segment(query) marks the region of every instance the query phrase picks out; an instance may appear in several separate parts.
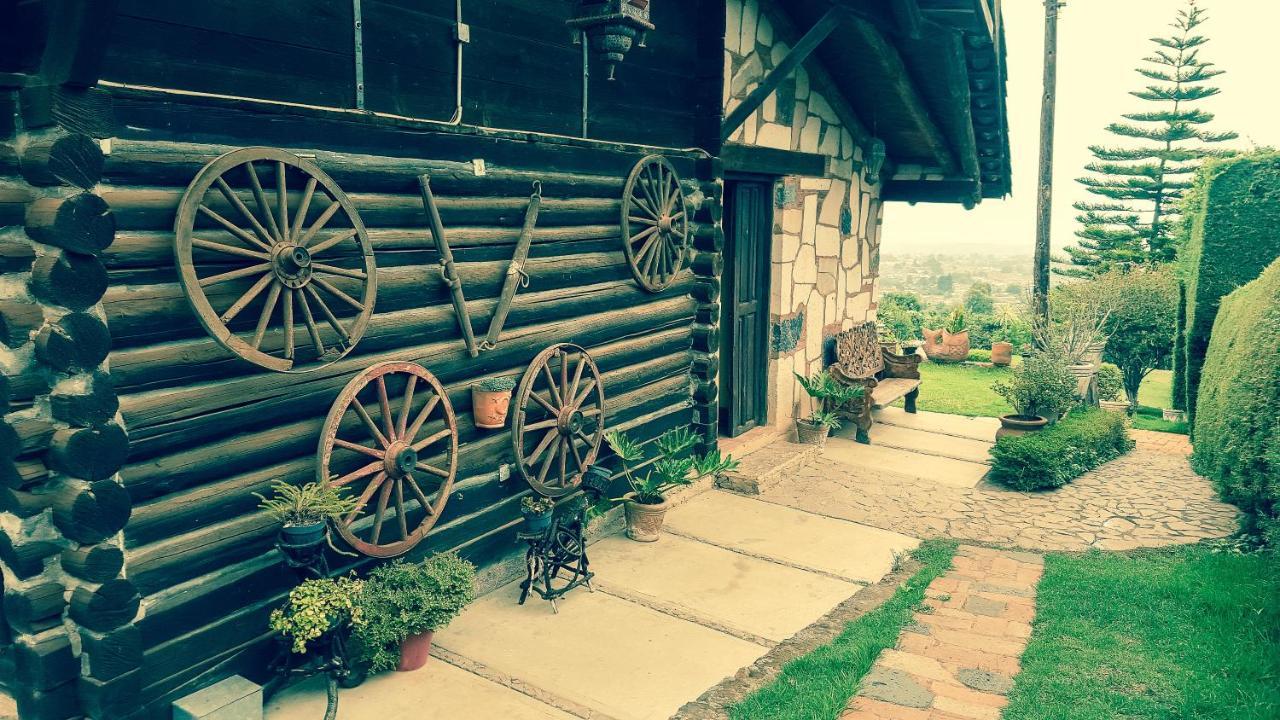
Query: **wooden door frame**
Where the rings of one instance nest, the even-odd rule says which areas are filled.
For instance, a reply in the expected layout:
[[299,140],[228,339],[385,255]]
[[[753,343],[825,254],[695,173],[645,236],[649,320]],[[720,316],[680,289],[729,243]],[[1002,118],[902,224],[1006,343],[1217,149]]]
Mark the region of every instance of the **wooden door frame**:
[[[732,425],[733,402],[737,378],[733,377],[733,361],[736,350],[734,335],[735,325],[732,321],[732,308],[736,303],[737,264],[733,261],[738,250],[735,236],[736,228],[727,226],[725,236],[725,258],[722,290],[720,369],[720,428],[722,434],[732,437],[768,423],[768,380],[771,301],[771,269],[774,238],[774,201],[780,176],[749,173],[731,172],[725,175],[726,189],[725,193],[726,203],[735,202],[733,192],[729,186],[740,182],[757,183],[767,186],[765,206],[763,249],[764,261],[758,271],[761,291],[759,299],[760,328],[758,345],[754,350],[760,354],[762,373],[756,388],[758,412],[756,418],[739,427]],[[733,209],[726,205],[725,212],[726,223],[732,222]]]

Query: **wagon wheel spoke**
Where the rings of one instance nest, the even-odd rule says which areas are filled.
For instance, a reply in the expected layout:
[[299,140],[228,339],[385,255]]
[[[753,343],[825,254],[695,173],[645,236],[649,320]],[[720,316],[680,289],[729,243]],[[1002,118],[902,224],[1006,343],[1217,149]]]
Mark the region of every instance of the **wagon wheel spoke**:
[[560,437],[557,433],[554,444],[556,448],[547,454],[539,470],[537,478],[539,484],[545,483],[548,471],[556,457],[560,452]]
[[290,240],[295,242],[302,231],[318,180],[313,176],[308,178],[302,197],[294,217],[294,224]]
[[313,256],[317,256],[321,253],[356,235],[358,231],[355,228],[339,231],[312,246],[308,248],[310,252]]
[[417,469],[442,477],[450,477],[450,472],[426,462],[419,462],[414,465]]
[[199,238],[193,238],[191,242],[192,246],[216,252],[257,260],[271,260],[268,254],[234,246],[227,245],[220,243]]
[[380,460],[378,462],[370,463],[347,474],[335,479],[331,480],[330,484],[334,486],[343,486],[353,481],[372,474],[381,470],[384,463]]
[[576,398],[577,394],[586,364],[584,358],[579,353],[573,377],[571,382],[568,386],[568,389],[565,394],[570,397]]
[[537,445],[532,453],[527,456],[524,464],[531,465],[535,464],[537,460],[550,446],[552,442],[559,434],[558,430],[553,428],[546,433]]
[[524,426],[525,431],[534,431],[546,428],[555,427],[559,422],[558,418],[553,417],[553,418],[532,423]]
[[380,491],[374,519],[371,537],[371,542],[376,545],[379,541],[381,530],[384,521],[384,517],[393,486],[397,483],[384,481]]
[[[398,436],[405,437],[407,428],[408,417],[410,412],[418,378],[416,375],[410,375],[408,378],[399,413],[396,424],[396,431]],[[412,436],[407,439],[412,440]]]
[[585,472],[586,468],[581,454],[576,444],[571,437],[567,442],[572,452],[578,473]]
[[341,207],[339,202],[334,200],[321,214],[316,220],[297,241],[297,244],[306,248],[317,232],[323,228],[326,224]]
[[400,539],[404,540],[408,538],[408,530],[405,509],[403,481],[403,477],[396,480],[395,485],[395,498],[397,518],[397,522],[400,534]]
[[273,282],[259,317],[252,341],[251,346],[256,349],[259,348],[265,335],[267,329],[272,315],[279,300],[281,292],[283,286],[277,282]]
[[263,250],[270,251],[270,246],[261,241],[259,238],[246,232],[212,209],[202,204],[198,207],[198,211],[216,222],[233,235],[252,247],[259,248]]
[[640,234],[642,235],[648,234],[650,236],[642,245],[639,251],[635,254],[634,258],[636,262],[641,262],[649,253],[662,239],[662,234],[658,232],[656,226]]
[[271,267],[269,263],[261,263],[203,278],[199,280],[199,284],[204,287],[232,280],[248,277],[269,271]]
[[531,393],[530,398],[536,402],[548,412],[554,415],[558,414],[559,409],[545,399],[538,393]]
[[548,390],[551,396],[554,400],[557,407],[556,412],[560,407],[564,407],[564,403],[559,390],[552,375],[548,364],[544,363],[541,368],[548,385]]
[[334,445],[348,450],[370,456],[381,460],[385,458],[385,453],[377,449],[361,444],[341,439],[336,437],[333,441]]
[[666,190],[667,194],[666,204],[664,208],[664,213],[670,215],[677,199],[681,193],[679,186],[679,182],[674,174],[667,174]]
[[251,227],[263,243],[268,247],[274,245],[274,239],[251,210],[245,204],[227,183],[223,177],[219,176],[214,180],[219,190],[226,200],[249,222]]
[[411,440],[415,438],[428,417],[440,401],[439,395],[434,395],[424,406],[416,417],[412,425],[403,436]]
[[359,497],[357,498],[355,507],[343,518],[343,525],[350,525],[359,515],[364,509],[376,490],[383,484],[387,477],[386,472],[378,472],[369,483]]
[[300,304],[305,324],[318,357],[325,355],[325,348],[317,325],[305,293],[300,290],[293,290],[293,294],[296,294]]
[[562,436],[558,441],[557,451],[559,468],[559,486],[566,487],[568,482],[567,465],[567,460],[568,452],[565,446],[571,444]]
[[303,289],[319,307],[322,314],[328,323],[339,336],[344,344],[350,342],[350,336],[340,322],[317,292],[312,285],[307,285]]
[[364,305],[338,288],[322,278],[314,275],[311,282],[356,309],[362,309]]
[[263,291],[274,279],[273,275],[269,274],[265,274],[252,286],[241,295],[222,315],[220,319],[225,324],[229,323]]
[[272,237],[278,242],[282,239],[279,227],[271,208],[267,201],[253,162],[249,162],[244,164],[249,180],[250,186],[260,213],[265,217]]
[[379,429],[371,416],[358,398],[352,397],[351,402],[351,406],[366,428],[369,432],[371,437],[376,440],[384,448],[390,448],[390,441]]
[[368,275],[363,271],[344,268],[325,263],[313,263],[311,267],[316,272],[363,280],[367,279]]
[[284,330],[284,349],[283,353],[285,358],[291,360],[294,358],[295,347],[294,308],[294,290],[290,289],[284,293],[284,299],[282,313],[282,319]]
[[629,215],[628,218],[630,221],[652,226],[657,224],[657,219],[650,217],[645,217],[633,215]]
[[434,515],[435,513],[432,503],[424,493],[418,484],[412,474],[406,474],[403,479],[407,484],[411,492],[428,515]]
[[390,407],[386,384],[384,376],[378,376],[375,383],[380,409],[380,413],[386,437],[392,440],[396,439],[395,427]]
[[420,452],[427,447],[444,438],[448,437],[452,434],[450,430],[446,428],[423,439],[415,443],[411,446],[414,450]]
[[589,378],[586,383],[582,391],[574,400],[573,405],[580,407],[586,399],[595,388],[597,382],[595,378]]
[[286,182],[286,164],[282,161],[276,161],[276,180],[277,208],[279,215],[278,221],[281,243],[286,241],[292,236],[290,232]]

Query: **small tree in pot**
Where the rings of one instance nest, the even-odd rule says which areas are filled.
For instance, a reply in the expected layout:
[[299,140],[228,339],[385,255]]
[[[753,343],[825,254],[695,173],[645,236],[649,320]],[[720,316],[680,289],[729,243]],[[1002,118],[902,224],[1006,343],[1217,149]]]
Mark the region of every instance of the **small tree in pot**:
[[535,494],[530,494],[521,499],[520,508],[526,531],[532,533],[545,533],[551,522],[555,506],[555,500]]
[[644,447],[619,431],[608,431],[605,436],[607,442],[620,461],[631,492],[621,498],[615,498],[624,502],[628,538],[642,542],[653,542],[659,538],[665,513],[671,507],[665,493],[673,488],[690,484],[700,479],[733,470],[739,463],[730,456],[722,457],[717,449],[698,457],[691,452],[697,439],[686,426],[666,431],[653,442],[659,456],[649,465],[643,477],[637,471],[637,466],[645,460]]
[[1075,402],[1076,383],[1062,357],[1050,353],[1039,352],[1034,354],[1013,370],[1010,378],[993,383],[993,390],[1004,398],[1013,406],[1015,414],[1000,416],[1002,428],[997,432],[997,437],[1021,434],[1041,429],[1046,425],[1057,421]]
[[390,670],[408,671],[420,668],[427,661],[434,632],[446,626],[475,598],[475,567],[454,552],[436,554],[419,563],[399,561],[377,568],[371,573],[357,601],[362,622],[355,626],[355,634],[371,672]]
[[260,507],[276,520],[282,523],[280,541],[282,545],[299,548],[316,545],[324,541],[327,521],[355,510],[357,502],[344,494],[344,489],[314,482],[298,486],[282,481],[272,483],[272,497],[268,498],[258,493],[253,493],[260,499]]
[[824,370],[808,378],[797,373],[793,373],[812,401],[812,412],[807,418],[796,418],[797,435],[800,443],[807,444],[825,445],[825,441],[832,429],[838,429],[840,424],[834,409],[864,396],[864,387],[845,385],[835,380],[828,371]]

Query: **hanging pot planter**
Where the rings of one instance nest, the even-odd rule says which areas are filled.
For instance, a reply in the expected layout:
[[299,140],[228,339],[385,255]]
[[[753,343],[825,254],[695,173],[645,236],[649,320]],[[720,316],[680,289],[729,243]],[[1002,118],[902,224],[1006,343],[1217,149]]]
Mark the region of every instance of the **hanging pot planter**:
[[512,391],[515,386],[514,379],[507,377],[491,377],[471,385],[473,415],[474,423],[477,428],[498,429],[505,427]]
[[281,545],[291,548],[301,549],[317,546],[324,542],[326,535],[326,521],[322,519],[315,522],[299,524],[286,524],[281,527],[279,539]]
[[554,512],[555,504],[553,500],[539,495],[528,495],[521,500],[521,511],[525,532],[536,534],[545,532],[550,527]]

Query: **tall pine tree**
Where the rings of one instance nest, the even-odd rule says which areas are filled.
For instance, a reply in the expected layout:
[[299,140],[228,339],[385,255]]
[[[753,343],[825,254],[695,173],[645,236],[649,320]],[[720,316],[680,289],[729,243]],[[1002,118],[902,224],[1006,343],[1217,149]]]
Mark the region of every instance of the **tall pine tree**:
[[1194,32],[1207,18],[1195,0],[1190,0],[1186,9],[1179,10],[1172,37],[1150,39],[1158,47],[1136,71],[1155,83],[1130,94],[1160,106],[1156,110],[1122,115],[1128,122],[1110,124],[1106,129],[1113,134],[1138,141],[1131,147],[1090,146],[1095,161],[1085,166],[1091,175],[1077,179],[1091,193],[1103,199],[1096,202],[1076,202],[1073,206],[1078,212],[1077,245],[1065,248],[1066,258],[1058,258],[1057,274],[1088,278],[1118,266],[1134,264],[1155,265],[1174,259],[1174,237],[1180,200],[1202,158],[1231,153],[1211,146],[1238,137],[1234,132],[1211,132],[1204,127],[1215,115],[1191,105],[1217,94],[1219,89],[1206,83],[1223,72],[1199,58],[1199,48],[1209,40]]

